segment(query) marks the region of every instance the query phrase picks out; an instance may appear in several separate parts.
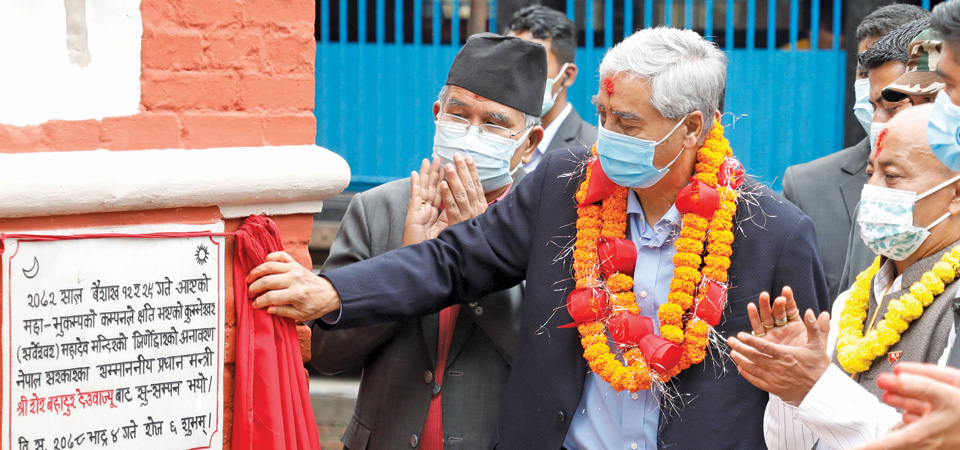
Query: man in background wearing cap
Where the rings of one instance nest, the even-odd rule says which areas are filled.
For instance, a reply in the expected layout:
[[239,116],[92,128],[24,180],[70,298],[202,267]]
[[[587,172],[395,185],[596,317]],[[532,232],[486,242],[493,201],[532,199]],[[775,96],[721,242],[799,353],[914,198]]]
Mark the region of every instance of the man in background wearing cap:
[[[923,18],[907,23],[888,33],[879,40],[869,49],[859,55],[859,64],[868,73],[869,85],[869,101],[874,109],[869,135],[870,148],[875,148],[876,138],[888,121],[902,111],[914,105],[923,103],[927,101],[925,96],[910,97],[905,95],[894,102],[883,96],[884,88],[896,82],[906,71],[910,60],[908,50],[915,37],[929,27],[929,15]],[[861,230],[855,219],[850,231],[846,255],[840,282],[840,292],[847,290],[861,271],[867,267],[876,255],[865,246],[860,238]],[[943,88],[940,83],[935,89]]]
[[908,60],[905,73],[892,83],[883,89],[882,94],[884,100],[893,103],[901,102],[906,99],[914,106],[933,102],[936,96],[944,87],[944,82],[937,72],[937,68],[940,57],[943,37],[939,32],[933,29],[926,29],[914,37],[907,49]]
[[[320,318],[321,326],[350,327],[424,315],[526,281],[516,353],[492,447],[499,450],[700,449],[763,449],[762,413],[769,396],[738,376],[731,361],[714,353],[684,369],[677,335],[658,336],[660,306],[685,308],[667,300],[674,285],[687,286],[683,267],[674,263],[679,236],[699,236],[675,203],[697,169],[718,173],[721,161],[698,165],[698,155],[712,155],[727,144],[715,127],[726,82],[726,56],[720,49],[691,30],[655,28],[638,31],[608,51],[601,64],[595,104],[604,128],[598,129],[597,160],[586,148],[547,153],[537,169],[482,215],[446,228],[438,237],[316,276],[281,253],[273,253],[247,276],[255,308],[301,320]],[[706,277],[722,275],[732,280],[725,307],[713,307],[715,330],[722,335],[750,329],[743,303],[763,291],[779,291],[788,284],[799,294],[802,308],[825,309],[828,300],[812,223],[798,209],[752,179],[737,181],[738,163],[728,159],[727,184],[751,193],[740,198],[736,215],[728,208],[730,226],[714,235],[734,240],[714,250],[733,257],[719,257],[714,271],[703,269]],[[623,264],[617,296],[623,307],[603,309],[589,287],[602,285],[589,259],[602,231],[625,237],[621,248],[636,248],[635,261]],[[633,324],[650,324],[642,335],[645,366],[639,366],[635,342],[629,370],[610,349],[618,346],[602,332],[589,333],[595,324],[605,330],[631,302],[640,311],[628,316]],[[585,167],[592,159],[590,180],[603,180],[597,167],[610,179],[596,199],[586,199]],[[675,374],[665,395],[645,384],[655,369]],[[579,303],[587,308],[586,316],[576,315],[587,337],[570,325]],[[584,354],[604,363],[599,371],[590,370]],[[707,323],[686,315],[692,327],[707,332]],[[705,336],[689,347],[707,354]],[[750,208],[765,212],[764,220],[755,220]],[[589,312],[592,299],[599,314]]]
[[[437,119],[432,164],[424,160],[418,173],[353,196],[323,268],[324,272],[435,237],[444,227],[481,214],[489,204],[503,197],[523,175],[518,165],[534,151],[542,133],[539,120],[547,58],[542,45],[485,33],[471,36],[455,58],[431,115]],[[515,350],[522,286],[516,286],[490,294],[467,305],[456,305],[423,317],[347,330],[329,331],[313,325],[312,365],[326,375],[362,367],[363,371],[355,412],[341,439],[347,449],[391,449],[406,445],[427,449],[488,449],[491,440]]]
[[[815,225],[829,291],[832,298],[848,287],[840,282],[848,252],[848,246],[860,247],[868,256],[854,266],[868,265],[872,254],[863,245],[858,235],[851,238],[850,231],[855,220],[855,212],[862,188],[866,181],[865,169],[868,161],[870,147],[868,137],[854,145],[812,161],[788,167],[783,175],[783,195],[812,219]],[[857,27],[858,54],[862,54],[884,35],[906,23],[930,15],[926,10],[913,5],[893,4],[878,9],[865,17]],[[854,109],[856,117],[869,135],[874,109],[869,100],[869,82],[866,71],[858,66],[855,76],[855,90],[857,97]]]
[[[945,367],[932,364],[899,363],[892,374],[881,375],[877,380],[879,387],[885,391],[884,400],[889,405],[903,410],[903,424],[883,438],[856,450],[912,450],[960,448],[960,346],[954,341],[960,332],[960,308],[955,308],[952,337],[954,344]],[[943,36],[942,52],[937,68],[945,83],[945,89],[937,95],[927,128],[927,137],[933,153],[952,170],[960,171],[960,2],[954,0],[943,3],[934,8],[930,25]]]
[[524,169],[529,173],[535,169],[545,152],[561,149],[585,146],[589,147],[595,142],[597,134],[596,127],[583,120],[568,100],[568,91],[577,79],[578,69],[575,62],[577,45],[576,26],[565,14],[542,5],[531,5],[516,12],[508,28],[508,35],[543,44],[547,51],[548,72],[544,95],[544,100],[541,112],[544,130],[544,137],[531,157],[529,161],[524,161]]

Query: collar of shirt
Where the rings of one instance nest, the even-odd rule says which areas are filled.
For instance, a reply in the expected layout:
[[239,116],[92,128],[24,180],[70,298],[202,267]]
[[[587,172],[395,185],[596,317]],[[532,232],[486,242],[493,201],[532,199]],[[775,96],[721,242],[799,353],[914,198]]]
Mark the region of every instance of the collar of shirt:
[[524,165],[524,169],[531,173],[537,167],[543,155],[546,151],[559,129],[561,125],[567,117],[572,109],[572,104],[568,102],[557,117],[544,129],[544,134],[542,139],[538,145],[536,151],[532,154],[530,162]]
[[682,217],[675,205],[672,205],[665,215],[652,227],[647,224],[639,199],[634,191],[630,189],[630,194],[627,199],[627,217],[632,223],[639,237],[638,245],[654,247],[660,247],[677,235],[678,235],[682,222]]
[[895,292],[899,290],[902,282],[902,274],[895,276],[896,270],[893,260],[884,257],[884,263],[882,264],[874,278],[873,289],[874,289],[875,301],[878,305],[882,300],[885,293]]
[[510,191],[512,187],[513,182],[511,181],[507,186],[503,193],[498,197],[492,201],[488,202],[488,206],[493,205],[493,204],[498,202],[506,197]]
[[537,150],[539,153],[543,154],[549,146],[552,140],[555,136],[560,126],[569,114],[572,109],[572,104],[568,102],[558,115],[544,130],[544,134],[542,140],[538,145]]

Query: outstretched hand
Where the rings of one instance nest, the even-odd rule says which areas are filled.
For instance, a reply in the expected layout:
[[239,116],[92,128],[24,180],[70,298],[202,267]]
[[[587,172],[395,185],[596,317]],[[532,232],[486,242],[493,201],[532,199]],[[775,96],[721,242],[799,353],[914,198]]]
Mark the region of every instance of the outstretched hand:
[[324,278],[318,276],[298,263],[286,252],[274,252],[267,256],[264,263],[251,270],[246,279],[248,286],[248,296],[254,300],[253,307],[257,309],[267,308],[268,313],[290,318],[299,322],[315,319],[340,308],[340,298],[332,284]]
[[727,339],[731,349],[730,356],[737,365],[741,375],[754,386],[777,396],[789,404],[799,405],[813,386],[830,365],[830,359],[826,352],[826,343],[829,330],[829,314],[823,311],[818,318],[810,309],[801,318],[790,288],[786,286],[771,306],[769,293],[763,292],[759,298],[759,308],[753,304],[748,305],[748,314],[753,330],[751,334],[741,332],[737,336]]

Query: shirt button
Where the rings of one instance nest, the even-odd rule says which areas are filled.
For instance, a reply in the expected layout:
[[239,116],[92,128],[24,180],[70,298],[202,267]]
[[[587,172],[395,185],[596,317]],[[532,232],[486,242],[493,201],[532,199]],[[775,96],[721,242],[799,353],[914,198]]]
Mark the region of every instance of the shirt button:
[[479,316],[483,314],[483,308],[479,306],[478,306],[474,309],[474,313]]
[[641,291],[640,295],[642,298],[646,298],[648,294],[647,293],[646,291]]
[[639,394],[637,393],[633,393],[632,395],[632,399],[637,400],[639,398]]
[[433,382],[433,373],[429,370],[425,372],[424,376],[424,380],[426,384],[429,384]]
[[565,420],[565,416],[563,412],[558,410],[557,417],[558,422],[563,423]]
[[631,449],[637,450],[636,449],[638,448],[638,444],[636,443],[632,443],[631,445]]
[[418,436],[414,434],[415,435],[411,435],[410,439],[410,443],[411,447],[415,448],[418,446],[419,440]]

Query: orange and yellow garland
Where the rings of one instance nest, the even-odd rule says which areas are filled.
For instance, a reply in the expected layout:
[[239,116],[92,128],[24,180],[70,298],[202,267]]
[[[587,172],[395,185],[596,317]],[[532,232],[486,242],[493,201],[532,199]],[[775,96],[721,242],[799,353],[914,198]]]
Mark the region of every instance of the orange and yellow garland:
[[[733,241],[733,218],[736,212],[737,192],[735,188],[718,185],[718,173],[725,158],[732,158],[732,151],[719,122],[715,122],[703,145],[698,149],[695,179],[717,189],[720,195],[720,207],[709,221],[700,215],[691,212],[683,215],[680,236],[675,242],[674,271],[667,302],[659,308],[660,337],[682,346],[683,352],[679,364],[661,375],[647,365],[639,347],[625,347],[622,364],[611,350],[606,335],[607,319],[623,311],[639,314],[640,309],[636,303],[631,274],[615,273],[603,278],[599,268],[597,245],[599,237],[625,238],[628,188],[618,186],[614,194],[599,204],[582,205],[578,209],[577,231],[573,265],[577,288],[606,287],[610,294],[606,318],[578,324],[585,358],[591,369],[617,390],[639,391],[649,389],[654,379],[665,382],[691,365],[699,363],[705,359],[709,328],[707,323],[693,315],[690,310],[695,298],[702,299],[706,289],[698,289],[704,278],[726,284]],[[592,176],[589,167],[576,195],[577,203],[583,203]],[[701,259],[705,243],[707,255]]]

